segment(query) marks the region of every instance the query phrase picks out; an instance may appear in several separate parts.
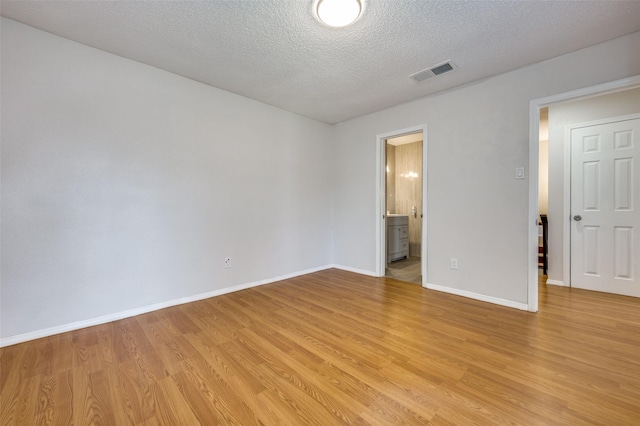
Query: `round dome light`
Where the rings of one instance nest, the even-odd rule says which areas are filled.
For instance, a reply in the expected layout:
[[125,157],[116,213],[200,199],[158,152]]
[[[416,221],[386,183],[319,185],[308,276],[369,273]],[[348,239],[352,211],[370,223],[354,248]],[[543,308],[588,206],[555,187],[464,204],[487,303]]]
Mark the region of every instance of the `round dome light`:
[[322,22],[333,27],[344,27],[354,22],[359,16],[361,12],[361,4],[359,0],[319,0],[317,4],[317,15]]

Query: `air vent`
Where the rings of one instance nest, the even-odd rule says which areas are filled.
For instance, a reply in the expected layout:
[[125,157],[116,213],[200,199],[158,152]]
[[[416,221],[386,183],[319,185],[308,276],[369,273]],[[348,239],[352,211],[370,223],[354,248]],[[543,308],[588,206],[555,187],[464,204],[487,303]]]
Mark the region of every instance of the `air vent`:
[[436,76],[453,70],[453,68],[450,63],[445,63],[445,64],[432,68],[431,70]]
[[412,79],[418,83],[445,73],[452,71],[457,68],[454,63],[450,61],[445,62],[432,67],[418,72],[409,76]]

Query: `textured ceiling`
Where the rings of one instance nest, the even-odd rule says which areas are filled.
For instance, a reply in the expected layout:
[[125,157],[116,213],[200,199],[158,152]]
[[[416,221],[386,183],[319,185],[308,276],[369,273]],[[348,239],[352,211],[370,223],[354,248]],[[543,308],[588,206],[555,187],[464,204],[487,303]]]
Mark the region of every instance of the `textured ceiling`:
[[[206,1],[1,1],[1,15],[54,34],[328,123],[335,123],[469,82],[517,68],[640,30],[640,1],[482,1],[449,1],[365,0],[363,13],[358,21],[350,27],[337,29],[326,27],[313,17],[314,0],[210,0]],[[451,59],[459,69],[416,85],[408,75]]]

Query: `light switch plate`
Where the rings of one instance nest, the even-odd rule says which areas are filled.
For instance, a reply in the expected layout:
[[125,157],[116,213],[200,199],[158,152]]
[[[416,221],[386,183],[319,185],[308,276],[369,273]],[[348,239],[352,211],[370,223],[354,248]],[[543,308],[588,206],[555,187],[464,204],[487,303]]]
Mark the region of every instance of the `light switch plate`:
[[525,168],[523,167],[517,167],[516,170],[516,179],[524,179],[525,177]]

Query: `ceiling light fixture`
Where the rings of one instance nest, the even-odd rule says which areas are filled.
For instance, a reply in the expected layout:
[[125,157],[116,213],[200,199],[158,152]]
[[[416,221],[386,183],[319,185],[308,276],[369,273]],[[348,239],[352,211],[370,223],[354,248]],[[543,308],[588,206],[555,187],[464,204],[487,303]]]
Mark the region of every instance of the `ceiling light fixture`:
[[333,27],[344,27],[354,22],[360,15],[362,9],[361,0],[318,0],[316,11],[318,18],[324,23]]

